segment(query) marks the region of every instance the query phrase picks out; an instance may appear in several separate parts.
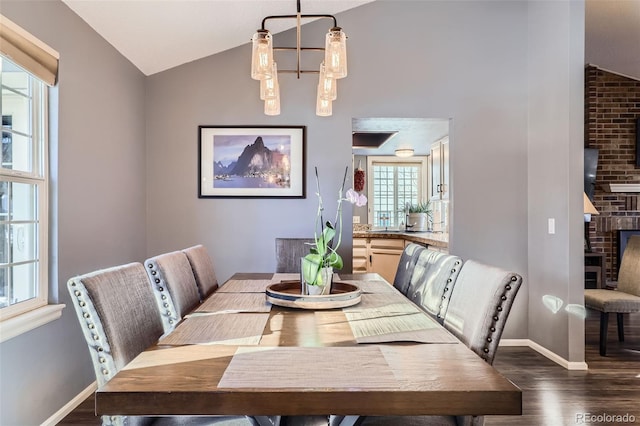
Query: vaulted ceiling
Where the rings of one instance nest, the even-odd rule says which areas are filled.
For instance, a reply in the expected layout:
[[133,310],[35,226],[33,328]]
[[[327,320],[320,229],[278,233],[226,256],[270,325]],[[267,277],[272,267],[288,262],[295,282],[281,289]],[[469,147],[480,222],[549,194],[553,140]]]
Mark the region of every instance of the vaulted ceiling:
[[[144,73],[149,75],[247,43],[265,16],[296,14],[296,4],[295,0],[63,0],[67,5]],[[586,35],[585,62],[613,71],[640,79],[640,0],[586,0]],[[306,14],[334,14],[368,3],[374,0],[301,0],[301,13]],[[276,32],[295,26],[295,20],[283,20],[268,28]]]
[[[147,76],[250,42],[251,37],[266,16],[295,14],[297,6],[295,0],[62,0],[68,6]],[[585,0],[585,62],[618,73],[640,79],[640,0]],[[394,132],[394,136],[377,149],[353,149],[356,155],[393,155],[395,148],[414,147],[417,155],[429,153],[429,145],[419,141],[435,141],[448,134],[448,120],[414,119],[354,118],[353,132]],[[332,15],[374,1],[392,1],[388,0],[301,0],[301,14],[328,14]],[[269,21],[268,29],[275,33],[295,27],[295,19]]]

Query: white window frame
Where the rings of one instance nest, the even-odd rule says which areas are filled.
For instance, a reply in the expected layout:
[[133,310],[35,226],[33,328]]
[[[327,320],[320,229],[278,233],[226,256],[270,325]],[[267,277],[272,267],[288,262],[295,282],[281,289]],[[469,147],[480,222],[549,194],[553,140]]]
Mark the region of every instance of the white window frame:
[[374,178],[373,167],[374,163],[389,163],[397,165],[419,164],[420,166],[421,174],[418,181],[418,202],[425,202],[429,199],[425,189],[429,188],[428,182],[429,170],[429,156],[416,156],[405,159],[401,159],[393,156],[367,156],[367,175],[371,178],[367,179],[367,189],[369,196],[368,223],[373,224],[374,220],[373,214],[374,210]]
[[48,88],[39,78],[29,75],[40,84],[31,84],[33,88],[31,106],[32,122],[30,130],[33,141],[34,150],[33,154],[31,172],[9,169],[0,167],[0,175],[3,180],[15,183],[23,183],[33,185],[37,188],[37,254],[38,258],[37,293],[36,297],[0,309],[0,342],[1,342],[59,318],[64,305],[48,305],[49,293],[49,266],[48,262],[49,250],[49,199],[48,195],[49,183],[48,151],[49,143],[48,137],[49,121],[48,98]]

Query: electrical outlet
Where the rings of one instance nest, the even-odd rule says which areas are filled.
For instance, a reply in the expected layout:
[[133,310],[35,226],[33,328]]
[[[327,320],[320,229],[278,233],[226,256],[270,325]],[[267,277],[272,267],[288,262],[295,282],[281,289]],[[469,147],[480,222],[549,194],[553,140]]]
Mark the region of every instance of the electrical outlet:
[[359,224],[360,222],[360,216],[353,216],[353,222],[351,223],[355,224]]

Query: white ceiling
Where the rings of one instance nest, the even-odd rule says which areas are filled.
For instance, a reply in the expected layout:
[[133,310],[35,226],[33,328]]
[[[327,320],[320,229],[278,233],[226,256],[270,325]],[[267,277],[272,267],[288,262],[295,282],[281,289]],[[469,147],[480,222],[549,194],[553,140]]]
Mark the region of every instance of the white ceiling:
[[585,10],[585,62],[607,70],[616,72],[640,80],[640,0],[587,0]]
[[[80,0],[61,0],[146,75],[154,74],[249,42],[253,34],[261,26],[263,17],[273,15],[290,15],[296,13],[296,0]],[[367,3],[373,0],[301,0],[301,14],[334,14]],[[296,23],[295,19],[269,20],[267,28],[274,33],[294,27]]]
[[[67,5],[147,76],[250,42],[251,35],[261,26],[263,18],[270,15],[288,15],[296,13],[296,0],[62,0]],[[640,79],[640,0],[585,0],[585,62],[607,70]],[[448,121],[400,119],[393,120],[377,118],[355,120],[353,130],[374,131],[400,131],[379,149],[375,154],[392,154],[395,148],[406,145],[408,141],[437,140],[447,132]],[[335,14],[374,1],[391,1],[387,0],[301,0],[301,14]],[[269,21],[267,28],[275,33],[294,27],[295,19]]]
[[[296,14],[296,0],[62,0],[76,13],[146,75],[152,74],[247,43],[265,16]],[[640,79],[640,0],[586,0],[586,17],[585,62],[597,65],[602,68]],[[301,0],[301,13],[306,14],[333,14],[368,3],[374,0]],[[295,20],[269,21],[268,28],[275,33],[295,26]]]

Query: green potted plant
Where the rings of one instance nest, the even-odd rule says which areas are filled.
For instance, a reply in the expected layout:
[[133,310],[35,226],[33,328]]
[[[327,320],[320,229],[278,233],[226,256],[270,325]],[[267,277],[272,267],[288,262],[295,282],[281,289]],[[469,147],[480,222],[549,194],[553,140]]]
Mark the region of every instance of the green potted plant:
[[416,203],[414,204],[407,204],[407,228],[413,231],[429,231],[432,220],[432,211],[430,201]]
[[[342,185],[338,193],[338,204],[335,218],[333,222],[324,220],[323,214],[324,210],[320,189],[317,167],[315,168],[318,200],[319,200],[314,235],[315,243],[310,249],[310,253],[303,257],[301,261],[301,268],[303,292],[312,295],[329,294],[334,269],[342,270],[343,260],[337,251],[341,243],[342,221],[341,211],[343,199],[359,206],[365,205],[367,201],[365,196],[356,193],[353,189],[349,189],[346,194],[346,198],[342,197],[348,171],[348,166],[345,170]],[[337,240],[334,245],[334,239],[337,234]],[[320,233],[317,232],[320,227]]]

